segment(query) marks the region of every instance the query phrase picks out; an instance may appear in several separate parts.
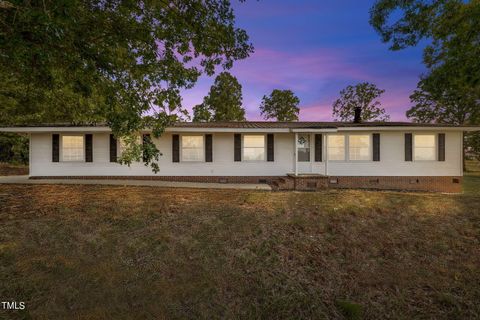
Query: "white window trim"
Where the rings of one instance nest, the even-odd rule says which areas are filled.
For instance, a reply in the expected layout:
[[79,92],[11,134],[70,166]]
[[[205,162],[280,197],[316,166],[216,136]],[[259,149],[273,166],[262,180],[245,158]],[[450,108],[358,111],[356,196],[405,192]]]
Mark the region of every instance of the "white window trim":
[[[369,133],[364,134],[360,133],[357,133],[353,134],[348,134],[348,136],[346,148],[346,161],[358,163],[362,163],[373,162],[373,134]],[[350,136],[369,136],[369,145],[368,149],[369,159],[365,160],[358,160],[350,159]]]
[[[179,149],[180,157],[180,162],[189,163],[206,163],[205,158],[205,135],[203,134],[182,134],[184,135],[180,135],[180,151]],[[183,137],[191,137],[189,136],[194,136],[198,137],[198,136],[202,137],[202,160],[185,160],[183,154]],[[212,148],[213,150],[213,145]]]
[[[413,133],[412,136],[412,162],[419,162],[426,163],[431,162],[433,163],[438,161],[438,134],[436,133]],[[415,137],[418,136],[434,136],[434,154],[435,158],[432,160],[426,160],[416,159],[416,154]]]
[[[348,134],[342,134],[330,134],[326,137],[327,141],[326,154],[326,160],[330,162],[340,163],[349,161],[348,160],[348,138]],[[328,138],[331,136],[343,136],[344,140],[344,159],[342,160],[334,160],[329,158],[330,156],[329,148],[331,148],[330,143],[329,141],[328,143]]]
[[[335,133],[336,134],[331,134],[326,136],[327,142],[329,136],[344,136],[344,160],[333,160],[329,158],[329,153],[330,143],[327,143],[326,150],[326,158],[325,158],[328,162],[341,163],[345,163],[349,162],[356,163],[368,163],[373,162],[373,133],[343,133],[339,134]],[[369,136],[369,160],[356,160],[350,159],[350,136],[358,136],[358,135],[362,136],[367,135]]]
[[[242,162],[258,163],[262,163],[267,161],[267,135],[263,133],[262,134],[258,133],[259,134],[253,133],[251,134],[242,134],[241,146],[242,152],[241,157],[242,155]],[[264,155],[263,160],[245,160],[245,156],[244,152],[245,148],[244,137],[247,136],[263,136],[264,140],[264,145],[263,149],[264,151]]]
[[[59,154],[60,162],[67,163],[86,163],[85,156],[85,134],[79,134],[73,133],[71,134],[68,133],[64,134],[60,134],[59,140]],[[83,143],[82,142],[83,152],[83,160],[64,160],[63,149],[63,137],[65,136],[77,136],[82,137]]]

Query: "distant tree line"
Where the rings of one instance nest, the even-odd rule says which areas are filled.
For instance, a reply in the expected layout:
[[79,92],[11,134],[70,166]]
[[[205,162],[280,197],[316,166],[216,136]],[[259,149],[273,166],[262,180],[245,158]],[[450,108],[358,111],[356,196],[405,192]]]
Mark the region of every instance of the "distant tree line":
[[[245,110],[242,105],[242,86],[234,76],[227,72],[221,72],[215,79],[214,83],[211,87],[209,92],[201,104],[197,105],[193,108],[193,122],[199,122],[224,121],[246,121]],[[297,121],[300,110],[298,106],[300,102],[299,98],[290,90],[284,90],[274,89],[269,96],[263,96],[260,108],[261,114],[265,120],[288,121]]]

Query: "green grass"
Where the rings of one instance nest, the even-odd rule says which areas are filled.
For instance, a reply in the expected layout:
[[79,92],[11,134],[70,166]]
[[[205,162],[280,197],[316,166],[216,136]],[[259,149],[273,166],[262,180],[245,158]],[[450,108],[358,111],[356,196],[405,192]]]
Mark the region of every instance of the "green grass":
[[465,179],[468,191],[462,195],[344,190],[332,190],[316,193],[173,189],[107,186],[0,185],[0,296],[3,301],[26,301],[26,310],[22,312],[0,311],[0,318],[67,319],[165,319],[274,318],[319,319],[326,318],[369,319],[388,318],[471,319],[480,317],[480,253],[480,181],[472,176]]
[[478,161],[467,161],[466,163],[467,171],[464,175],[464,185],[463,183],[464,191],[465,193],[474,195],[476,194],[480,194],[480,162]]

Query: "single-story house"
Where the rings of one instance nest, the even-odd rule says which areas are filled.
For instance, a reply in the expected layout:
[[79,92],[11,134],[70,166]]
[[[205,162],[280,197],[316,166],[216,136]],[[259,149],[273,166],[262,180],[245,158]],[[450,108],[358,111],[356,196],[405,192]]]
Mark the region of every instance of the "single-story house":
[[[117,163],[117,158],[122,151],[122,144],[113,136],[109,127],[102,125],[83,126],[67,125],[49,125],[0,128],[1,132],[14,132],[28,134],[30,138],[30,178],[123,179],[154,179],[176,181],[235,183],[269,183],[276,189],[314,190],[321,188],[362,188],[461,192],[463,152],[463,132],[468,131],[478,131],[480,127],[456,126],[399,122],[219,122],[205,123],[179,122],[167,128],[161,137],[152,139],[162,154],[159,160],[160,171],[156,174],[141,162],[128,166]],[[138,134],[149,135],[149,129]]]

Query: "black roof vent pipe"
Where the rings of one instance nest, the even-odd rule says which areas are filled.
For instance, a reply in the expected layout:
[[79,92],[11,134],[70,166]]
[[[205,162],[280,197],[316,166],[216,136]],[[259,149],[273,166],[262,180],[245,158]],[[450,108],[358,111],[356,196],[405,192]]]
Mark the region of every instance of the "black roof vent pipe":
[[357,123],[361,123],[361,116],[362,108],[360,107],[355,107],[354,110],[354,121],[352,122]]

